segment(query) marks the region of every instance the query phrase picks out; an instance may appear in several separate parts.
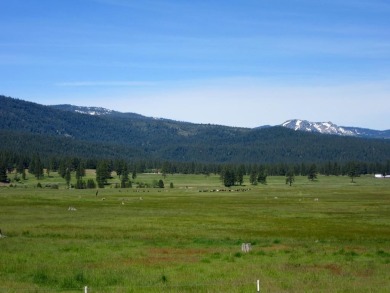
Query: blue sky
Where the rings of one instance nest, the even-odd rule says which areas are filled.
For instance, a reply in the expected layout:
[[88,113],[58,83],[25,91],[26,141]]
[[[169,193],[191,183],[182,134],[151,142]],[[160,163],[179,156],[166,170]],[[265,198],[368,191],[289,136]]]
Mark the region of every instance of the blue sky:
[[66,103],[85,106],[100,106],[124,112],[133,112],[145,115],[199,123],[210,123],[234,126],[253,127],[268,124],[275,125],[293,117],[315,121],[331,121],[339,125],[386,129],[390,128],[390,18],[390,2],[386,0],[323,0],[251,0],[165,1],[147,0],[141,1],[119,0],[0,0],[0,94],[48,105]]

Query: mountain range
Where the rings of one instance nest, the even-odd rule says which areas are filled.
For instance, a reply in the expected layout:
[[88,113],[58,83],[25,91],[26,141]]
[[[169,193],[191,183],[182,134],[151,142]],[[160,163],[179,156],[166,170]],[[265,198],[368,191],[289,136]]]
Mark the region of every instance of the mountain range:
[[[370,138],[379,138],[390,139],[390,130],[381,131],[364,128],[339,126],[331,122],[311,122],[306,120],[292,119],[293,120],[288,120],[281,124],[275,126],[280,126],[295,130],[296,131],[302,131],[316,133],[345,136],[350,136]],[[56,109],[91,115],[95,115],[99,116],[104,115],[115,117],[130,118],[138,118],[140,119],[148,117],[133,113],[124,113],[115,111],[100,107],[93,107],[77,106],[66,104],[59,105],[50,106]],[[265,128],[270,127],[269,125],[265,125],[257,128]],[[169,119],[153,118],[156,119],[167,120]]]
[[[84,107],[65,105],[46,106],[0,95],[0,151],[15,152],[28,155],[36,153],[46,157],[55,156],[74,156],[86,158],[117,158],[131,160],[147,159],[186,162],[231,163],[281,163],[324,162],[331,161],[344,162],[351,160],[366,162],[382,162],[390,159],[390,140],[369,135],[365,137],[333,135],[325,135],[318,132],[294,131],[297,125],[302,126],[309,123],[296,119],[294,129],[289,129],[294,122],[273,126],[254,128],[245,128],[183,122],[160,118],[147,117],[134,113],[123,113],[96,107]],[[320,128],[317,123],[313,128]]]

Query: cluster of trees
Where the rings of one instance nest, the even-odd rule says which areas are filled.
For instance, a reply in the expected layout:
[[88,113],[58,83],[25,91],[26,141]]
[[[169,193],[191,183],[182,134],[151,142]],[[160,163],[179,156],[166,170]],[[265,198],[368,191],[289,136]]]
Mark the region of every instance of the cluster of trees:
[[[235,165],[228,165],[223,167],[222,171],[220,172],[220,176],[221,180],[226,187],[237,185],[242,185],[244,175],[249,175],[249,182],[253,185],[257,185],[258,183],[265,184],[267,183],[268,167],[264,165],[256,165],[251,167],[250,173],[247,173],[246,170],[245,165],[233,166]],[[307,176],[308,179],[312,181],[316,180],[319,172],[316,164],[310,164],[307,168],[307,170],[305,166],[305,174],[299,173],[302,169],[291,167],[287,168],[285,174],[277,174],[286,177],[286,184],[292,185],[295,180],[295,175],[301,175]],[[346,175],[351,178],[351,182],[354,182],[354,178],[358,177],[362,174],[367,174],[360,172],[363,170],[361,164],[354,162],[348,162],[347,164],[343,165],[342,170],[343,170],[342,174],[339,173],[331,175]],[[321,173],[328,176],[332,174],[327,174]],[[383,175],[387,174],[383,171]],[[331,163],[326,165],[332,165]]]
[[266,166],[260,165],[253,168],[252,169],[250,173],[250,177],[249,180],[252,185],[256,185],[257,183],[266,184],[267,180],[268,172],[265,167]]
[[[220,174],[221,180],[226,187],[229,187],[235,185],[243,185],[243,176],[248,174],[245,171],[245,166],[241,165],[237,167],[225,167]],[[258,183],[265,184],[267,183],[267,172],[262,166],[258,169],[253,168],[249,175],[249,182],[253,185],[257,185]]]
[[[38,179],[43,178],[45,169],[47,177],[53,171],[58,172],[70,185],[72,173],[76,175],[76,188],[85,188],[104,187],[114,170],[121,180],[121,187],[131,187],[137,173],[152,172],[158,172],[164,175],[177,173],[186,174],[220,174],[222,182],[227,186],[242,185],[244,175],[249,175],[250,184],[266,184],[267,176],[284,176],[290,174],[306,176],[311,180],[316,180],[317,174],[332,175],[347,175],[353,178],[361,174],[372,174],[377,173],[390,174],[390,159],[382,163],[376,162],[370,163],[353,161],[344,163],[336,162],[331,162],[312,164],[303,163],[291,164],[284,163],[272,164],[225,164],[190,162],[180,162],[153,160],[147,160],[127,161],[123,159],[110,160],[84,159],[77,157],[42,157],[37,153],[30,156],[22,155],[12,152],[0,151],[0,182],[8,182],[7,174],[15,170],[16,177],[26,179],[26,169]],[[84,180],[86,169],[96,169],[96,183]]]
[[242,185],[244,180],[245,170],[245,166],[241,165],[237,167],[233,166],[226,166],[221,170],[220,175],[221,180],[226,187],[229,187],[235,185]]
[[224,186],[228,187],[236,185],[242,185],[244,180],[244,176],[249,174],[249,178],[250,184],[255,185],[259,183],[266,184],[267,180],[267,171],[264,166],[253,166],[250,171],[250,173],[247,173],[247,169],[245,165],[241,164],[242,165],[227,165],[223,167],[220,173],[220,177],[222,182],[223,182]]

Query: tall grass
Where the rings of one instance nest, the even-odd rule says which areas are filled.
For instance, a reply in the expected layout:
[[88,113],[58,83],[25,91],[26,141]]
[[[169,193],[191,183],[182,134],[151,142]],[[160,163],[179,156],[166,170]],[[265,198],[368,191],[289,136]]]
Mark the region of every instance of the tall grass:
[[[15,188],[0,187],[0,228],[7,237],[0,239],[0,292],[81,292],[85,284],[94,292],[256,292],[256,279],[260,280],[262,292],[387,292],[390,287],[390,181],[364,177],[358,178],[353,185],[347,177],[320,177],[318,181],[312,182],[303,177],[298,177],[292,187],[287,186],[282,177],[269,177],[267,185],[235,187],[229,191],[222,187],[217,176],[191,175],[168,175],[164,180],[166,186],[173,181],[175,188],[153,189],[124,189],[102,188],[97,196],[95,190],[83,190],[65,189],[64,181],[53,173],[53,177],[42,181],[58,182],[60,189],[37,188],[33,178]],[[135,179],[145,182],[161,179],[161,175],[141,174]],[[252,251],[247,253],[240,252],[243,241],[252,243]],[[77,211],[68,211],[69,206],[75,207]]]

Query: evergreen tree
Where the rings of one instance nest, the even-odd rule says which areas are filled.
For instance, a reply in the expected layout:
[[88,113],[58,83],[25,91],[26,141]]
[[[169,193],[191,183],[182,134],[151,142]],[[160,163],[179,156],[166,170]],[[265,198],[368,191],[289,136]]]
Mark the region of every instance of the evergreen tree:
[[295,180],[295,178],[294,173],[292,169],[291,168],[288,172],[287,170],[286,177],[286,184],[290,184],[288,185],[292,186],[292,184]]
[[35,162],[36,164],[35,156],[33,156],[29,163],[28,168],[28,170],[30,174],[34,174],[35,168]]
[[79,178],[80,179],[77,179],[75,187],[77,189],[85,189],[87,186],[85,182],[84,180],[83,182],[83,180]]
[[61,160],[59,164],[58,171],[59,175],[63,178],[65,178],[66,172],[67,167],[66,164],[65,160]]
[[3,160],[1,161],[0,162],[0,182],[8,182],[7,174],[7,170],[6,165]]
[[84,162],[80,161],[76,169],[76,174],[75,176],[77,180],[82,179],[85,175],[85,171]]
[[250,177],[249,178],[250,184],[255,185],[257,185],[257,174],[256,170],[252,169],[250,173]]
[[25,169],[25,167],[22,159],[19,159],[17,163],[16,170],[17,173],[22,174],[23,174],[23,172]]
[[338,176],[340,175],[340,167],[336,161],[333,165],[333,175]]
[[166,175],[170,173],[171,173],[171,163],[170,163],[166,161],[165,161],[162,166],[161,171],[162,174],[165,179],[166,177]]
[[301,166],[300,164],[296,164],[292,166],[292,168],[294,172],[294,174],[301,174]]
[[96,184],[94,180],[92,179],[88,179],[87,182],[87,187],[88,189],[92,189],[96,188]]
[[235,173],[236,175],[235,181],[238,182],[239,185],[242,185],[244,180],[243,177],[244,179],[245,171],[245,167],[244,165],[240,165]]
[[307,168],[305,163],[301,163],[300,172],[301,175],[303,176],[307,175]]
[[32,166],[33,166],[30,171],[31,173],[31,171],[38,180],[43,178],[43,173],[44,175],[43,168],[43,163],[42,163],[40,158],[39,155],[34,155],[33,159],[32,160]]
[[224,169],[221,173],[221,178],[225,187],[229,187],[235,185],[236,180],[236,176],[233,168],[229,166],[228,168],[228,166],[224,168]]
[[58,171],[58,162],[55,158],[51,158],[49,162],[49,164],[51,171]]
[[263,170],[258,174],[257,181],[262,184],[266,184],[267,182],[267,174],[265,170]]
[[68,168],[67,167],[65,174],[65,178],[67,186],[70,187],[71,175],[70,169]]
[[122,167],[121,174],[122,174],[121,183],[121,188],[124,188],[128,186],[129,178],[129,173],[128,168],[126,163],[124,163]]
[[97,166],[96,173],[96,180],[99,188],[104,188],[104,186],[107,182],[107,179],[110,178],[110,173],[108,165],[106,161],[100,161]]
[[158,188],[164,188],[164,183],[162,179],[161,178],[158,182]]
[[115,160],[114,165],[114,170],[115,170],[117,175],[119,178],[120,180],[122,173],[124,161],[122,160]]
[[325,165],[323,173],[324,173],[324,175],[328,176],[332,174],[332,165],[330,161],[327,161],[329,162]]
[[360,173],[358,171],[358,165],[354,162],[349,162],[346,167],[347,173],[347,174],[351,179],[351,183],[354,183],[354,178],[360,176]]
[[315,164],[312,164],[309,168],[307,177],[308,177],[309,180],[314,181],[316,178],[317,180],[317,168]]
[[49,178],[50,176],[51,168],[50,161],[46,167],[46,173]]

